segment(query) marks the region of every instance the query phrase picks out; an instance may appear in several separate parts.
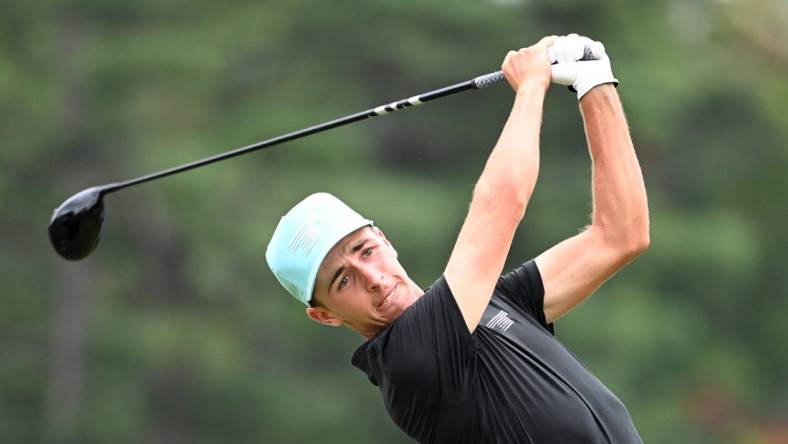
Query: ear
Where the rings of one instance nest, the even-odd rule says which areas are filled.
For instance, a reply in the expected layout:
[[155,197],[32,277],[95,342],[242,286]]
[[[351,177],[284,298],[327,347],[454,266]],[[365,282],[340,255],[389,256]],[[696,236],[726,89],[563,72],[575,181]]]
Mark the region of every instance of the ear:
[[341,326],[343,323],[342,319],[341,319],[328,310],[322,307],[307,307],[306,312],[307,316],[312,320],[321,324],[337,327]]

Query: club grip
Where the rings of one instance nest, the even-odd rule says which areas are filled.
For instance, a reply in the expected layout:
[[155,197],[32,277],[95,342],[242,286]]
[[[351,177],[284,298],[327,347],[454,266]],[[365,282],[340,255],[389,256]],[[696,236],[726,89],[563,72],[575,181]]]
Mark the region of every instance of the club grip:
[[502,71],[498,71],[484,75],[472,79],[476,89],[482,89],[502,82],[506,80],[506,79]]
[[[473,79],[473,83],[476,89],[482,89],[504,82],[506,79],[502,71],[495,72],[479,76]],[[594,42],[591,44],[585,45],[583,54],[579,61],[599,60],[605,56],[605,50],[603,45],[598,42]],[[548,47],[548,51],[552,64],[555,64],[555,57],[550,53]]]

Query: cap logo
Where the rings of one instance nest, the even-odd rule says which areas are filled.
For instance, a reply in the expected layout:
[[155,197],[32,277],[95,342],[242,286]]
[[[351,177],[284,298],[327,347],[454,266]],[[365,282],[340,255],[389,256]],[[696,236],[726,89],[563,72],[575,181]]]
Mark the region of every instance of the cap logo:
[[305,221],[298,230],[292,239],[288,247],[292,255],[299,254],[308,257],[309,253],[316,243],[320,236],[319,222],[320,218],[319,214],[313,213]]

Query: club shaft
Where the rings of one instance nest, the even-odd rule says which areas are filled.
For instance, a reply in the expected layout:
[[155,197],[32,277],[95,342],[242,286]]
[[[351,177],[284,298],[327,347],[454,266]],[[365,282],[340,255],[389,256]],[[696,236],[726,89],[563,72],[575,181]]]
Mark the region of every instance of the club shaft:
[[334,128],[418,105],[430,101],[468,90],[485,88],[501,82],[505,79],[501,71],[476,77],[473,79],[393,102],[333,120],[262,141],[203,159],[123,182],[108,184],[102,187],[104,194],[142,183],[161,178],[248,153],[304,137]]

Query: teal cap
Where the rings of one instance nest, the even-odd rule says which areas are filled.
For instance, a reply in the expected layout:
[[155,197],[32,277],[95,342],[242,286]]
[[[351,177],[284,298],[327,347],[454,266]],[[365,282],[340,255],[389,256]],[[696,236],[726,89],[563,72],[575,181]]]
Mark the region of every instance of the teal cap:
[[285,289],[301,302],[307,305],[312,298],[318,271],[323,260],[333,246],[350,233],[364,226],[372,225],[372,221],[364,218],[336,197],[328,193],[315,193],[305,198],[282,217],[266,249],[266,260],[272,272]]

